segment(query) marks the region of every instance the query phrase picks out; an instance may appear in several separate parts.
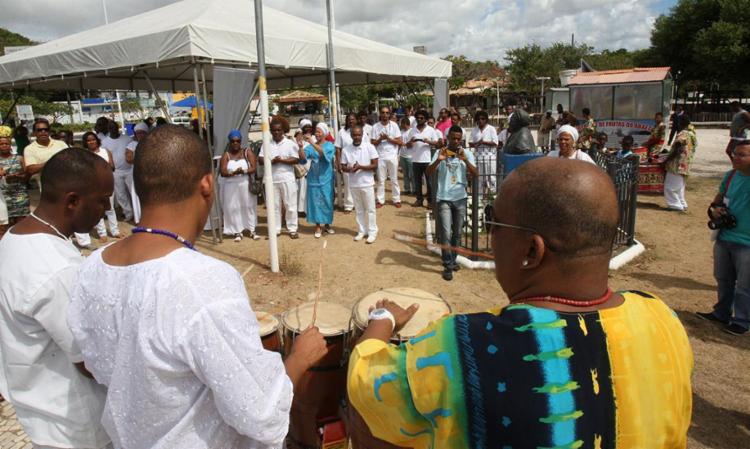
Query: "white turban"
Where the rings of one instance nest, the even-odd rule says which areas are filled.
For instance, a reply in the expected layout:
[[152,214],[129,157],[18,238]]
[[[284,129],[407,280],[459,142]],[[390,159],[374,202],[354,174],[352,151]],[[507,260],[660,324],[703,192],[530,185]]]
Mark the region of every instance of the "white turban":
[[301,129],[305,127],[306,126],[312,126],[312,122],[308,119],[303,119],[299,121],[299,128]]
[[134,132],[142,131],[145,132],[149,132],[149,128],[148,125],[142,122],[140,122],[134,126]]
[[319,122],[316,127],[322,131],[324,136],[325,137],[329,135],[329,129],[326,123],[322,122]]
[[574,142],[578,142],[579,134],[576,128],[570,125],[562,125],[557,132],[557,134],[558,138],[561,134],[565,133],[569,134],[572,138]]

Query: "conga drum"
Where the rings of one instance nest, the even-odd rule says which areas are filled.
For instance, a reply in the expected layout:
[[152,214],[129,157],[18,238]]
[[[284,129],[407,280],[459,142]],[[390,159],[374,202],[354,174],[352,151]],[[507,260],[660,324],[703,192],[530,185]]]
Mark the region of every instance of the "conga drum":
[[[397,287],[382,290],[368,295],[358,301],[352,309],[352,320],[354,324],[354,330],[352,338],[352,348],[357,342],[368,325],[369,309],[382,299],[389,299],[406,308],[415,303],[420,306],[413,318],[390,340],[395,344],[400,344],[416,336],[431,323],[451,313],[451,306],[439,296],[414,288]],[[349,432],[353,449],[397,449],[398,447],[374,437],[357,411],[349,403],[348,412]]]
[[[334,303],[318,302],[315,324],[326,339],[328,350],[326,356],[304,374],[297,385],[292,405],[288,438],[289,447],[306,447],[316,448],[320,446],[319,424],[338,415],[340,403],[345,394],[348,356],[349,352],[350,324],[350,312],[348,308]],[[287,357],[290,354],[295,338],[312,324],[313,303],[306,303],[284,313],[281,317],[284,353]]]
[[663,193],[664,189],[664,182],[666,173],[663,165],[657,162],[653,163],[648,162],[648,150],[643,147],[633,148],[633,153],[639,155],[640,159],[638,178],[638,193]]
[[267,350],[281,353],[282,351],[281,336],[279,328],[279,320],[271,314],[265,312],[257,311],[255,312],[259,327],[259,333],[263,347]]

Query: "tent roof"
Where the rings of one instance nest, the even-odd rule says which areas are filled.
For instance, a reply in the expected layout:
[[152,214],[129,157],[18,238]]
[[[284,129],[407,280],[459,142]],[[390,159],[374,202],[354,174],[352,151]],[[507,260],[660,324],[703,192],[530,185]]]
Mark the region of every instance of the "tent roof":
[[608,84],[637,83],[662,81],[671,77],[670,72],[670,67],[654,67],[650,68],[639,68],[616,70],[585,72],[580,71],[569,81],[569,86],[577,85]]
[[[253,2],[249,0],[184,0],[144,13],[0,57],[0,87],[19,87],[29,86],[46,89],[148,89],[144,74],[148,74],[158,90],[193,90],[193,63],[242,67],[257,66],[257,57]],[[327,85],[327,28],[323,26],[272,8],[264,7],[265,46],[269,88],[292,88],[298,86]],[[401,49],[335,30],[333,37],[337,83],[348,84],[400,80],[404,78],[442,78],[451,76],[451,62]],[[207,81],[211,80],[212,70],[206,70]]]

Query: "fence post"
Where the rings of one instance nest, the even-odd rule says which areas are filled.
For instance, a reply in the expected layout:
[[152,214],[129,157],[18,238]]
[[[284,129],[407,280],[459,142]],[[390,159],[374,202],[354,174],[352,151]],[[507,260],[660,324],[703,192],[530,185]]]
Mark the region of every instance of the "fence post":
[[638,172],[640,161],[637,160],[630,163],[632,170],[630,171],[632,175],[630,181],[629,221],[628,222],[628,238],[627,245],[631,246],[635,244],[635,228],[637,207],[638,181]]
[[[479,176],[472,176],[472,208],[471,212],[472,216],[472,236],[471,249],[474,253],[478,253],[479,233],[478,213],[479,207]],[[471,260],[477,260],[477,256],[471,256]]]

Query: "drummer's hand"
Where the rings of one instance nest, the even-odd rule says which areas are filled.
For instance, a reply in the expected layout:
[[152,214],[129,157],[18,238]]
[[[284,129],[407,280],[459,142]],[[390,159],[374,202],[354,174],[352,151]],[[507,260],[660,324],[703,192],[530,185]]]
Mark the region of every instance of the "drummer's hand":
[[305,364],[307,368],[311,367],[327,354],[328,351],[325,339],[317,327],[310,327],[302,332],[295,340],[290,356],[298,359]]
[[377,308],[383,308],[389,311],[394,316],[395,322],[395,327],[393,332],[396,333],[400,331],[409,321],[415,314],[419,308],[418,304],[413,304],[406,309],[403,308],[393,301],[386,299],[378,301],[375,307],[370,309],[371,311]]

